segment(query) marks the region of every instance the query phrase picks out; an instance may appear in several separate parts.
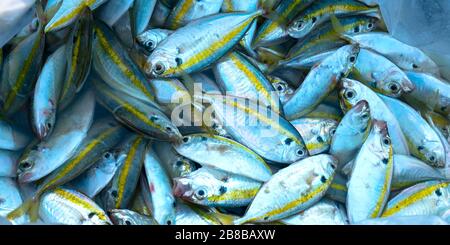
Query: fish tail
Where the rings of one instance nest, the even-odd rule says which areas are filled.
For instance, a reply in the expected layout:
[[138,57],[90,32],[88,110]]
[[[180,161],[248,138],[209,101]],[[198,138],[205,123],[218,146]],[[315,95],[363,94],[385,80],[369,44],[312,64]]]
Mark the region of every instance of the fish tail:
[[9,213],[7,214],[6,218],[10,221],[14,223],[14,219],[15,220],[27,214],[33,205],[33,199],[29,199],[21,204],[21,205]]
[[43,29],[47,23],[48,21],[48,20],[45,13],[44,8],[44,4],[43,0],[37,0],[35,5],[37,18],[38,18],[40,29]]

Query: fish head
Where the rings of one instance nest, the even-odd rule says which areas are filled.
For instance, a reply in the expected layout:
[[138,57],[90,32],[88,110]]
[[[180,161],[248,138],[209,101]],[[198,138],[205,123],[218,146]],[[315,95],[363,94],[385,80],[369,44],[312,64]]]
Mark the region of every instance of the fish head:
[[172,169],[173,169],[176,176],[181,176],[181,177],[185,176],[194,171],[195,171],[196,168],[195,163],[186,158],[179,156],[177,156],[172,163]]
[[162,116],[160,116],[157,114],[152,114],[154,115],[150,115],[150,120],[160,128],[163,132],[161,136],[160,135],[161,139],[165,139],[172,142],[176,142],[180,140],[181,140],[182,136],[180,132],[176,126],[167,118]]
[[150,52],[154,50],[159,42],[160,42],[160,38],[159,37],[154,31],[150,30],[148,31],[143,33],[137,36],[136,39],[137,43],[145,49],[145,50]]
[[114,225],[141,225],[139,222],[139,217],[137,217],[137,214],[132,211],[124,209],[113,209],[109,211],[108,212],[109,216]]
[[[361,33],[365,33],[373,31],[378,27],[378,19],[376,18],[371,18],[366,21],[361,21],[363,22],[356,24],[358,25],[354,27],[354,32],[352,32],[356,34]],[[355,31],[358,30],[359,30],[359,32]]]
[[433,141],[429,140],[431,141],[425,141],[419,151],[419,154],[422,155],[422,159],[430,165],[434,167],[437,167],[441,168],[445,166],[446,157],[445,156],[445,150],[443,146],[441,141]]
[[108,151],[106,152],[105,152],[99,161],[99,165],[96,167],[101,171],[105,173],[110,174],[111,174],[115,172],[119,164],[118,160],[120,156],[118,154],[120,153],[112,151]]
[[375,89],[384,94],[393,97],[399,97],[404,94],[411,93],[415,88],[414,84],[408,78],[405,73],[397,69],[385,72],[384,77],[374,78],[379,82],[376,82],[376,87]]
[[19,183],[27,183],[35,181],[44,176],[43,171],[45,171],[44,164],[35,164],[41,161],[41,153],[47,149],[36,146],[29,151],[28,151],[19,159],[17,167],[17,175]]
[[380,143],[375,145],[376,144],[373,144],[374,148],[373,149],[373,153],[379,155],[380,159],[387,159],[392,160],[393,156],[392,144],[391,139],[389,135],[387,122],[385,121],[373,119],[372,124],[373,122],[372,133],[371,131],[371,136],[376,138]]
[[348,113],[350,114],[351,118],[352,126],[358,130],[359,132],[364,131],[364,132],[370,127],[371,117],[369,103],[365,100],[360,100]]
[[221,195],[220,190],[224,183],[223,182],[226,178],[226,176],[222,176],[222,181],[219,177],[215,175],[213,170],[203,167],[198,170],[193,172],[187,176],[184,177],[174,178],[174,183],[173,192],[175,196],[189,202],[201,205],[206,205],[210,204],[210,199],[215,196]]
[[347,45],[340,48],[336,51],[336,54],[339,55],[338,58],[339,65],[343,68],[341,71],[340,78],[346,77],[352,70],[354,66],[357,61],[359,52],[360,52],[360,48],[357,44],[353,44],[351,45]]
[[301,38],[307,35],[315,26],[318,20],[318,16],[305,16],[294,21],[290,24],[288,28],[288,32],[292,37],[297,38]]
[[349,110],[359,102],[363,97],[363,89],[364,91],[363,85],[359,82],[355,80],[344,78],[339,85],[340,86],[339,95],[340,99],[340,103],[342,110],[347,111]]
[[309,153],[304,142],[301,138],[297,140],[297,141],[290,138],[286,138],[283,142],[281,142],[283,145],[281,155],[283,160],[286,162],[292,163],[300,160],[305,158],[309,156]]
[[44,108],[35,114],[36,113],[32,113],[33,117],[33,121],[36,123],[33,123],[33,129],[36,134],[40,140],[44,139],[45,138],[50,134],[53,129],[55,122],[56,112],[56,108],[55,106],[51,107],[52,103],[48,102],[50,107],[46,108]]
[[171,50],[160,49],[156,49],[149,57],[146,62],[144,66],[144,71],[147,76],[154,78],[158,78],[169,77],[177,73],[180,69],[180,65],[182,64],[182,60],[176,54],[176,52],[171,52]]

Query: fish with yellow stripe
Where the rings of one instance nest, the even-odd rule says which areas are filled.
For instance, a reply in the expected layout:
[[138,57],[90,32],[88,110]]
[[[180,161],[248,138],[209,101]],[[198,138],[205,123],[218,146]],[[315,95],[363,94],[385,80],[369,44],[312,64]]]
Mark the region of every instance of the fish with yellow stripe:
[[290,122],[299,132],[306,145],[306,147],[310,155],[315,155],[326,152],[329,150],[331,144],[331,140],[336,130],[338,123],[337,121],[331,119],[313,118],[301,118]]
[[39,215],[42,220],[43,221],[48,224],[73,225],[111,225],[112,223],[105,211],[94,202],[82,193],[69,189],[63,188],[59,188],[43,194],[39,207]]
[[132,199],[134,191],[138,185],[140,176],[144,161],[144,153],[147,142],[143,137],[135,134],[129,136],[125,139],[120,147],[122,152],[126,152],[127,156],[123,162],[118,168],[113,178],[110,183],[99,195],[102,202],[106,210],[126,208]]
[[153,0],[134,0],[133,5],[130,10],[130,25],[132,29],[132,33],[135,37],[145,31],[152,17],[154,12],[155,12],[156,6],[161,1]]
[[145,76],[140,70],[118,39],[114,32],[104,23],[97,21],[94,26],[95,36],[93,46],[93,64],[95,69],[98,74],[108,85],[129,95],[147,102],[152,102],[154,98],[153,92]]
[[397,217],[401,216],[430,215],[439,215],[441,211],[448,210],[450,207],[450,181],[427,181],[408,188],[399,193],[399,194],[389,201],[381,217]]
[[176,218],[176,212],[175,208],[176,204],[175,198],[172,192],[172,181],[164,168],[160,159],[152,148],[152,144],[158,144],[158,142],[153,143],[148,143],[145,150],[144,156],[144,160],[145,179],[142,175],[142,183],[147,186],[150,194],[151,204],[153,215],[157,222],[162,225],[174,225]]
[[279,114],[282,114],[278,95],[268,79],[265,76],[258,68],[254,66],[243,56],[237,52],[233,52],[219,60],[213,67],[213,70],[218,84],[221,88],[223,92],[229,95],[251,99],[270,107],[273,111]]
[[42,65],[46,36],[44,32],[45,19],[42,7],[40,4],[36,4],[36,9],[39,19],[39,29],[19,43],[5,58],[0,79],[0,114],[11,115],[18,111],[28,100],[31,95]]
[[240,41],[247,31],[255,18],[262,15],[263,11],[259,10],[251,13],[236,12],[219,14],[209,16],[198,19],[177,30],[161,43],[158,46],[148,58],[144,68],[145,73],[149,76],[158,77],[170,77],[179,76],[185,73],[191,73],[203,70],[212,63],[218,60],[236,45]]
[[[233,140],[223,137],[214,135],[202,134],[194,134],[183,137],[182,142],[174,146],[175,150],[180,154],[202,165],[222,170],[231,173],[244,176],[259,181],[264,182],[270,179],[271,175],[271,171],[262,158],[246,147]],[[209,155],[209,158],[204,158],[205,154]],[[230,159],[233,159],[233,164],[230,164]]]
[[337,164],[337,160],[330,155],[322,154],[304,159],[278,171],[268,182],[263,185],[248,208],[244,216],[234,221],[234,224],[241,224],[253,222],[257,223],[261,223],[273,221],[285,218],[307,209],[319,201],[325,194],[332,182]]
[[66,27],[72,24],[82,12],[85,7],[87,7],[94,10],[100,6],[108,0],[63,0],[61,5],[54,15],[50,20],[45,27],[45,32],[57,31]]
[[291,37],[296,38],[302,38],[309,34],[313,30],[323,23],[330,20],[332,15],[337,16],[345,16],[363,14],[373,14],[378,12],[378,8],[368,6],[361,2],[356,0],[323,0],[314,2],[311,6],[299,14],[299,16],[291,22],[287,28],[287,31]]
[[216,14],[220,12],[222,6],[223,0],[179,0],[177,4],[174,8],[166,21],[166,26],[170,29],[174,30],[179,28],[195,20],[205,16]]
[[112,113],[116,119],[132,130],[138,133],[148,137],[166,141],[175,141],[181,138],[181,134],[166,115],[161,111],[156,103],[152,104],[148,104],[121,92],[117,91],[95,78],[93,78],[93,82],[96,88],[97,101]]
[[65,79],[61,89],[58,105],[60,110],[65,109],[75,96],[83,87],[91,70],[93,41],[94,36],[93,25],[94,25],[92,13],[89,8],[84,8],[76,22],[66,44],[66,53],[67,59]]
[[347,193],[347,183],[348,181],[345,175],[344,177],[342,174],[336,173],[332,183],[326,193],[326,197],[344,204],[346,203]]
[[174,179],[174,195],[190,202],[205,206],[214,207],[236,207],[247,206],[254,198],[262,185],[262,182],[238,175],[225,172],[220,170],[207,167],[203,167],[185,176]]
[[391,140],[389,136],[387,123],[383,121],[373,120],[373,124],[371,132],[356,157],[352,173],[348,183],[347,203],[347,209],[350,222],[355,223],[370,218],[376,218],[380,216],[388,200],[390,192],[394,164],[393,159],[393,152]]
[[274,17],[266,20],[264,22],[259,28],[254,40],[253,41],[253,47],[270,46],[281,43],[289,38],[288,33],[286,27],[291,20],[300,12],[309,6],[315,0],[284,0],[274,9]]

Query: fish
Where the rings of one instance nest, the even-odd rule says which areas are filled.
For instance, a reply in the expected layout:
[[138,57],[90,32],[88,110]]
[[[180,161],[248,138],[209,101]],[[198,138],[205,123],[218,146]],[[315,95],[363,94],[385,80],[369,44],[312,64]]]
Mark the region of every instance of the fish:
[[307,35],[318,26],[325,22],[329,21],[332,16],[345,16],[363,14],[377,13],[378,9],[376,8],[370,7],[359,1],[353,0],[325,0],[314,2],[311,6],[300,13],[299,16],[292,21],[287,28],[287,32],[291,37],[300,39]]
[[416,110],[409,106],[407,104],[389,97],[380,95],[382,99],[390,109],[396,118],[404,118],[398,121],[408,143],[411,154],[416,157],[427,163],[431,166],[441,168],[445,166],[445,149],[439,137],[432,127],[421,116]]
[[140,214],[131,210],[123,209],[113,209],[108,212],[111,220],[113,224],[118,225],[157,225],[157,222],[151,217],[143,215]]
[[337,121],[329,119],[315,118],[302,118],[296,120],[290,121],[293,126],[297,129],[305,142],[308,151],[310,155],[315,155],[323,153],[328,152],[331,144],[331,140],[335,133],[338,123]]
[[71,157],[75,154],[77,148],[86,137],[93,121],[95,106],[95,100],[92,91],[86,91],[78,100],[63,112],[61,114],[57,122],[51,135],[43,141],[30,144],[19,159],[18,167],[18,181],[21,183],[29,183],[40,179],[47,175],[60,166]]
[[194,21],[177,30],[161,43],[157,47],[148,58],[143,70],[147,76],[156,77],[170,77],[179,76],[185,73],[191,73],[203,70],[203,69],[226,54],[246,33],[254,19],[263,13],[259,10],[251,13],[244,13],[238,12],[218,14],[204,17]]
[[179,0],[175,6],[172,10],[171,13],[166,21],[166,26],[170,29],[174,30],[179,28],[195,20],[205,16],[216,14],[220,12],[222,6],[223,0]]
[[439,181],[433,180],[431,181],[423,182],[405,189],[389,201],[386,206],[381,217],[394,217],[405,216],[428,215],[436,215],[443,209],[447,209],[449,206],[448,199],[450,182],[446,181]]
[[147,30],[136,36],[136,40],[139,45],[147,52],[150,53],[164,40],[171,34],[174,32],[171,30],[156,28],[152,29]]
[[8,177],[12,178],[16,177],[17,173],[17,162],[20,156],[20,152],[11,151],[7,150],[1,150],[0,148],[0,160],[1,164],[0,171],[0,177]]
[[213,207],[239,207],[249,205],[258,192],[262,185],[262,182],[235,174],[231,174],[220,170],[207,167],[203,167],[183,177],[174,178],[174,183],[173,192],[175,196],[187,201],[204,206]]
[[258,68],[253,66],[247,59],[237,52],[232,52],[217,62],[213,67],[216,80],[220,88],[228,95],[251,99],[270,107],[273,111],[279,114],[282,114],[280,103],[278,96],[270,82]]
[[113,26],[120,18],[123,15],[128,11],[133,4],[135,0],[116,0],[114,1],[108,1],[104,4],[99,7],[96,12],[97,13],[96,17],[104,22],[109,26]]
[[394,164],[392,143],[389,134],[387,123],[383,121],[373,120],[372,130],[364,143],[355,159],[352,173],[348,183],[347,202],[347,207],[348,217],[351,224],[367,219],[380,217],[387,202],[390,191]]
[[354,158],[365,141],[370,132],[372,123],[371,114],[371,110],[368,102],[364,100],[361,100],[351,109],[347,112],[335,130],[335,132],[331,139],[330,154],[339,160],[339,168],[342,168],[344,164],[348,162]]
[[164,4],[164,3],[160,1],[152,0],[156,2],[153,12],[151,15],[149,26],[155,28],[164,28],[165,26],[166,21],[171,12],[171,8]]
[[304,116],[307,118],[318,118],[331,119],[336,121],[340,121],[342,119],[343,115],[343,114],[340,108],[337,108],[333,106],[328,105],[324,103],[321,103],[311,112]]
[[448,225],[448,223],[440,217],[439,216],[425,215],[424,216],[420,215],[417,215],[413,216],[405,216],[380,218],[372,219],[365,220],[357,223],[359,225]]
[[93,24],[94,23],[92,13],[89,8],[84,8],[74,25],[72,32],[69,35],[68,40],[65,45],[66,47],[67,67],[64,82],[60,92],[58,105],[60,110],[62,110],[70,104],[77,93],[81,91],[91,70],[92,62],[92,52],[94,35]]
[[348,224],[348,221],[345,209],[337,203],[329,199],[323,198],[319,202],[315,204],[311,207],[295,215],[280,220],[281,223],[288,225],[344,225]]
[[75,0],[65,1],[63,0],[61,5],[53,17],[49,21],[44,28],[46,33],[50,32],[54,32],[62,29],[72,24],[81,13],[85,7],[87,7],[94,10],[104,4],[108,0]]
[[406,71],[430,73],[438,76],[440,75],[439,68],[433,60],[418,48],[411,46],[396,39],[387,33],[379,32],[375,32],[371,33],[363,33],[351,36],[343,35],[345,40],[346,39],[353,43],[358,44],[361,48],[371,50],[382,55],[394,63],[400,68]]
[[39,215],[44,222],[52,224],[79,225],[109,225],[113,224],[107,215],[95,202],[84,195],[83,194],[73,190],[63,188],[59,188],[43,194],[39,207]]
[[241,224],[253,222],[268,222],[285,218],[309,208],[322,198],[329,187],[333,179],[337,162],[332,156],[324,154],[312,156],[290,165],[274,174],[272,178],[263,185],[248,208],[244,216],[234,221],[234,224]]
[[119,165],[111,181],[99,195],[103,203],[104,208],[108,211],[112,209],[122,209],[128,206],[133,196],[134,191],[139,183],[139,177],[144,164],[144,156],[147,140],[141,136],[134,134],[132,134],[127,136],[121,144],[121,149],[126,155],[126,157],[121,165]]
[[264,21],[262,25],[258,29],[258,31],[253,41],[253,47],[268,46],[274,45],[282,42],[286,40],[289,36],[286,28],[285,27],[295,16],[315,1],[312,0],[286,0],[280,2],[273,11],[273,12],[277,17],[273,19],[268,19]]
[[282,79],[276,76],[269,76],[267,77],[276,91],[277,91],[280,102],[283,105],[291,98],[295,91],[294,89],[289,83]]
[[314,67],[297,90],[289,101],[283,107],[286,119],[291,120],[297,119],[311,112],[336,86],[339,81],[349,73],[357,61],[360,51],[357,46],[348,45],[341,48],[331,56],[322,61],[318,66]]
[[210,95],[204,95],[202,99],[210,103],[211,108],[214,112],[217,119],[224,125],[224,129],[238,142],[244,145],[265,159],[274,162],[285,164],[289,164],[309,156],[304,142],[297,130],[285,119],[274,113],[268,108],[263,108],[255,103],[234,97],[230,96],[226,97]]
[[415,88],[414,84],[409,79],[405,73],[401,69],[384,57],[366,49],[361,49],[355,66],[357,76],[354,77],[359,79],[376,91],[392,97],[399,97],[405,94],[411,93]]
[[62,86],[64,82],[64,78],[66,69],[66,51],[65,46],[61,46],[49,57],[43,67],[35,86],[34,90],[32,106],[32,122],[33,130],[38,138],[42,140],[50,135],[54,128],[58,106],[58,102]]
[[0,117],[0,149],[9,150],[18,150],[22,149],[28,145],[28,144],[31,140],[31,138],[20,129],[11,123],[11,122]]
[[164,167],[168,174],[170,178],[183,177],[189,174],[197,169],[196,163],[187,158],[180,155],[176,151],[169,142],[158,142],[157,144],[153,144],[153,148],[156,154],[159,158],[163,167]]
[[134,0],[133,4],[130,11],[130,24],[132,29],[132,33],[134,37],[136,37],[141,34],[145,31],[150,22],[151,18],[159,12],[157,6],[160,2],[156,0]]
[[95,78],[94,77],[93,82],[96,89],[97,101],[112,113],[116,119],[132,130],[147,137],[161,139],[159,140],[175,141],[181,138],[181,134],[178,130],[161,110],[140,100],[127,95],[127,94],[117,91]]
[[339,167],[334,177],[332,182],[326,193],[326,198],[345,204],[346,203],[348,187],[347,186],[348,181],[347,176],[345,176],[339,173]]
[[174,194],[172,192],[171,182],[161,163],[161,161],[156,154],[152,148],[151,143],[146,146],[144,156],[144,164],[145,176],[147,181],[146,183],[149,189],[151,195],[151,199],[153,215],[158,224],[171,225],[175,225],[176,223],[175,204],[176,206]]
[[397,154],[409,155],[409,148],[404,134],[401,128],[398,120],[389,108],[378,95],[378,94],[357,80],[349,79],[344,79],[341,81],[339,93],[341,108],[346,111],[356,105],[360,100],[366,100],[369,104],[372,119],[386,121],[388,125],[390,137],[393,143],[394,152]]
[[[8,213],[17,208],[23,203],[23,201],[18,184],[13,178],[7,177],[0,177],[0,217],[7,217]],[[18,218],[10,222],[14,224],[23,224],[29,222],[29,217],[25,215]]]

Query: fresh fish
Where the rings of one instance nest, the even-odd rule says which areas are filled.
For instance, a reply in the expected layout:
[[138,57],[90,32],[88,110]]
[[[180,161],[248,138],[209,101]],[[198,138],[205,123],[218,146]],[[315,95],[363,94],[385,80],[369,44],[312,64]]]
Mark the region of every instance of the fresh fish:
[[351,36],[345,35],[344,37],[351,42],[357,44],[362,48],[372,50],[382,55],[394,63],[403,70],[430,73],[435,75],[439,75],[439,69],[435,62],[422,51],[419,49],[406,44],[394,38],[387,33],[377,32],[372,33],[365,33]]
[[238,97],[251,99],[270,107],[276,113],[280,114],[280,102],[278,96],[270,82],[258,68],[253,66],[249,61],[237,52],[233,52],[218,61],[213,67],[214,73],[217,81],[223,92],[229,95]]
[[183,177],[187,175],[196,170],[197,167],[195,163],[187,158],[184,157],[177,153],[170,143],[166,142],[160,142],[153,144],[153,147],[155,152],[161,161],[161,163],[169,175],[170,178]]
[[315,155],[326,152],[330,149],[331,140],[336,131],[337,124],[339,123],[334,120],[329,119],[313,118],[302,118],[295,120],[291,121],[291,124],[297,129],[305,143],[308,151],[310,155]]
[[162,111],[144,102],[108,87],[101,81],[94,79],[94,82],[96,89],[97,100],[107,109],[112,113],[117,120],[133,130],[148,137],[153,137],[161,140],[172,141],[180,139],[181,135],[176,127],[172,123],[169,118],[166,117]]
[[94,39],[93,50],[93,61],[94,67],[98,74],[108,85],[129,95],[144,101],[153,101],[154,96],[149,83],[142,72],[139,69],[119,41],[111,29],[103,23],[97,21],[94,27],[96,35]]
[[349,73],[353,66],[357,61],[359,50],[357,46],[348,45],[341,48],[334,54],[326,59],[316,67],[314,67],[297,90],[293,96],[284,106],[285,117],[289,120],[297,119],[311,112],[335,87],[339,81]]
[[0,150],[0,177],[9,177],[13,178],[17,176],[17,163],[21,153],[7,150]]
[[27,183],[38,180],[47,175],[60,166],[75,154],[77,148],[86,136],[93,120],[95,105],[95,100],[94,95],[90,90],[81,96],[78,101],[65,110],[60,116],[50,137],[41,142],[30,145],[25,151],[19,160],[18,169],[18,180],[22,183]]
[[379,120],[386,121],[388,125],[390,139],[392,139],[394,151],[397,154],[409,155],[409,151],[406,139],[403,133],[398,120],[379,96],[373,91],[370,88],[355,80],[349,79],[343,79],[341,85],[339,95],[341,99],[341,106],[343,110],[347,110],[353,107],[361,100],[365,100],[369,103],[371,118]]
[[149,24],[151,17],[155,14],[153,13],[158,14],[158,10],[156,7],[156,12],[154,7],[158,5],[160,1],[154,0],[134,0],[134,3],[131,9],[130,13],[130,23],[133,30],[132,31],[133,35],[136,36],[144,32]]
[[347,185],[348,181],[346,177],[338,173],[336,173],[330,186],[326,193],[326,197],[328,198],[345,204],[346,203],[347,195],[347,190],[348,192]]
[[151,52],[164,40],[171,34],[174,32],[171,30],[156,28],[154,29],[150,29],[141,33],[141,34],[137,35],[136,39],[139,45],[144,48],[146,52],[150,53]]
[[180,201],[181,202],[177,202],[176,209],[176,224],[179,225],[218,225],[222,224],[220,222],[216,220],[212,220],[212,222],[204,217],[200,214],[195,211],[188,205]]
[[406,104],[398,100],[385,96],[380,95],[383,100],[397,119],[399,117],[399,124],[407,140],[411,154],[416,157],[429,164],[430,166],[442,168],[445,164],[445,149],[438,135],[422,116],[415,110]]
[[253,42],[253,47],[266,46],[270,46],[285,41],[289,37],[287,31],[285,27],[297,14],[309,6],[314,0],[284,0],[277,6],[273,12],[278,17],[275,19],[269,19],[265,20],[263,24],[259,28],[258,32]]
[[66,69],[66,51],[65,46],[61,46],[48,58],[40,74],[35,87],[32,106],[32,125],[35,133],[39,139],[43,139],[49,136],[53,130],[55,124],[57,108],[61,89],[64,82],[64,77]]
[[119,20],[121,16],[125,14],[133,4],[134,0],[115,0],[113,1],[106,1],[106,3],[102,5],[97,9],[96,14],[97,12],[96,17],[104,22],[109,26],[111,27]]
[[398,97],[404,94],[411,93],[415,88],[414,84],[409,79],[403,71],[394,64],[384,57],[366,49],[361,49],[357,61],[354,66],[357,73],[357,78],[370,86],[374,90],[389,96]]
[[321,199],[330,185],[333,179],[337,162],[332,156],[323,154],[310,157],[293,164],[277,172],[268,182],[263,185],[243,217],[234,221],[235,224],[240,224],[252,222],[268,222],[285,218],[309,208]]
[[371,129],[371,112],[368,101],[361,100],[351,109],[345,115],[337,127],[331,141],[330,154],[337,158],[339,162],[339,168],[343,167],[343,165],[351,160],[355,157],[368,135]]
[[322,103],[317,106],[312,112],[308,113],[305,117],[310,118],[318,118],[331,119],[336,121],[340,121],[343,117],[342,112],[339,108]]
[[179,79],[173,78],[168,79],[154,79],[150,80],[151,87],[154,92],[155,100],[161,107],[165,109],[165,111],[169,116],[173,112],[176,107],[182,105],[185,100],[190,99],[189,93],[187,89]]
[[144,164],[145,174],[150,192],[151,193],[152,209],[154,217],[158,224],[174,225],[176,220],[175,207],[175,199],[172,192],[171,182],[161,163],[161,161],[156,154],[151,148],[151,144],[148,144],[146,150],[145,149]]
[[446,181],[427,181],[408,188],[399,193],[399,194],[389,201],[381,217],[394,217],[405,216],[428,215],[437,215],[443,209],[448,209],[450,205],[448,197],[450,189],[450,182]]
[[250,101],[246,101],[231,97],[211,96],[204,96],[204,99],[210,102],[216,116],[223,124],[226,131],[236,140],[264,158],[271,161],[279,163],[289,164],[309,156],[307,150],[302,138],[298,132],[288,121],[272,112],[267,108],[263,108]]
[[373,120],[373,126],[371,131],[356,158],[351,176],[348,183],[347,206],[347,210],[349,219],[352,224],[370,218],[376,218],[380,216],[387,201],[390,190],[394,164],[392,144],[389,135],[387,123],[383,121]]
[[342,206],[331,200],[324,198],[315,204],[311,207],[303,211],[298,214],[280,220],[281,223],[288,225],[344,225],[348,224],[348,221],[346,213]]
[[90,198],[94,198],[101,190],[107,186],[114,176],[116,171],[120,165],[122,165],[127,155],[123,152],[117,151],[106,151],[103,155],[97,162],[82,174],[69,183],[69,186],[73,189],[85,194]]
[[157,223],[154,218],[148,216],[142,215],[131,210],[123,209],[113,209],[108,212],[113,224],[118,225],[157,225]]
[[[334,48],[333,44],[333,47],[325,47],[326,51],[315,54],[310,54],[308,53],[304,55],[297,56],[292,59],[287,60],[279,62],[277,65],[278,65],[278,69],[284,67],[292,68],[297,69],[303,69],[307,70],[311,69],[319,64],[332,55],[338,50]],[[333,48],[333,49],[329,50],[327,49],[329,48]]]
[[294,89],[289,83],[282,79],[278,77],[274,76],[269,76],[267,77],[278,94],[278,96],[282,105],[284,105],[293,95],[295,91]]
[[[204,166],[219,169],[230,173],[244,176],[262,182],[268,181],[271,177],[271,171],[262,158],[244,146],[232,140],[219,136],[203,134],[195,134],[193,135],[185,136],[180,144],[174,146],[178,153]],[[233,158],[233,164],[230,164],[229,159]],[[205,154],[209,155],[209,158],[204,158]]]
[[185,176],[174,179],[174,188],[173,192],[175,196],[190,202],[205,206],[214,207],[235,207],[246,206],[251,203],[251,202],[261,187],[262,183],[252,179],[245,177],[206,167],[203,167]]
[[39,215],[44,222],[52,224],[79,225],[107,225],[112,223],[105,212],[93,201],[81,193],[69,189],[59,188],[49,192],[45,193],[42,198],[39,207]]
[[99,195],[104,204],[105,210],[118,209],[126,208],[132,199],[134,191],[138,184],[140,175],[144,161],[144,153],[147,142],[143,137],[136,135],[130,135],[125,139],[123,144],[120,146],[122,151],[126,154],[126,157],[116,171],[114,176],[110,183]]
[[204,17],[190,23],[183,27],[178,29],[158,46],[149,57],[144,68],[145,73],[149,76],[158,77],[168,77],[179,76],[185,73],[192,73],[203,69],[226,54],[246,33],[254,19],[262,14],[260,10],[250,13],[245,13],[237,12],[220,14]]
[[45,32],[57,31],[68,26],[73,23],[76,19],[82,12],[85,7],[87,7],[94,10],[106,2],[108,0],[63,0],[60,7],[53,17],[47,24],[45,27]]
[[65,80],[60,93],[59,104],[60,109],[63,109],[68,106],[75,96],[82,88],[91,70],[93,39],[94,34],[93,27],[93,17],[91,11],[87,8],[85,8],[76,22],[72,31],[66,44],[66,48],[67,64]]
[[[12,178],[6,177],[0,177],[0,217],[7,217],[8,213],[12,211],[18,207],[22,204],[22,199],[20,191],[16,181]],[[23,216],[13,221],[12,220],[13,224],[23,224],[29,222],[28,218],[27,216]]]
[[166,26],[170,29],[174,30],[179,28],[195,20],[205,16],[216,14],[220,12],[222,6],[223,0],[179,0],[166,21]]
[[154,0],[156,3],[152,14],[151,15],[150,23],[149,25],[154,28],[164,28],[167,19],[170,14],[171,10],[168,6],[164,4],[160,1]]
[[0,118],[0,149],[11,150],[19,150],[25,147],[30,141],[31,140],[29,136],[24,133],[9,122],[1,117]]
[[450,114],[450,86],[449,82],[441,80],[431,75],[423,73],[411,72],[406,72],[406,74],[410,80],[413,84],[415,88],[412,92],[404,96],[406,100],[412,103],[417,101],[423,104],[430,109],[447,116]]
[[414,216],[407,216],[391,217],[371,219],[366,220],[356,223],[359,225],[448,225],[448,223],[444,220],[438,216],[427,215],[421,216],[423,215],[418,215]]
[[302,38],[308,35],[313,30],[323,23],[329,21],[332,16],[345,16],[363,14],[377,13],[378,9],[370,7],[359,1],[355,0],[323,0],[314,2],[311,6],[299,14],[299,16],[291,22],[287,28],[287,31],[290,36],[294,38]]

